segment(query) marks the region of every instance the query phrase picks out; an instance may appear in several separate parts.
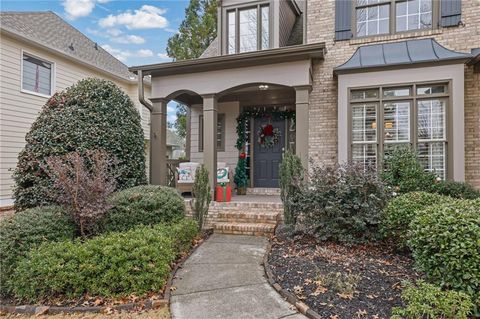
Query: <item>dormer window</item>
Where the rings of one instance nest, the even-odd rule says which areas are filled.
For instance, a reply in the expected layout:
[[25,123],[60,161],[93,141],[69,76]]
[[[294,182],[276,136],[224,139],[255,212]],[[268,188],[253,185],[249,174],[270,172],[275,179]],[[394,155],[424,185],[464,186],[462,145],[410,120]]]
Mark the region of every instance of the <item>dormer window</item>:
[[227,50],[228,54],[240,53],[266,49],[270,48],[270,12],[268,5],[258,5],[253,7],[239,8],[227,11]]

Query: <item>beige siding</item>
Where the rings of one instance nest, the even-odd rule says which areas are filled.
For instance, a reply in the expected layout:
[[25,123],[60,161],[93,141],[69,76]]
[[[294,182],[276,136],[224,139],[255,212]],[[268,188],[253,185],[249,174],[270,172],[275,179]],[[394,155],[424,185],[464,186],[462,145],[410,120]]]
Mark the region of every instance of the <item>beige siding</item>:
[[280,1],[279,8],[279,29],[280,27],[279,34],[280,32],[279,39],[279,46],[281,47],[286,46],[287,42],[289,38],[296,19],[296,15],[292,9],[288,1]]
[[18,154],[25,145],[25,135],[48,98],[21,92],[21,72],[22,50],[54,63],[54,86],[56,92],[62,90],[83,78],[90,77],[98,77],[113,81],[129,94],[139,110],[143,108],[142,125],[148,139],[148,127],[149,115],[148,111],[138,103],[136,85],[126,82],[122,82],[99,71],[92,69],[61,56],[6,35],[2,33],[0,49],[0,98],[1,102],[0,115],[0,205],[11,205],[11,198],[13,182],[11,175],[16,165]]
[[[236,128],[236,119],[239,114],[239,102],[231,102],[227,103],[220,103],[218,106],[218,114],[225,114],[225,151],[219,152],[217,154],[217,162],[226,162],[231,169],[234,170],[236,166],[238,157],[238,152],[235,145],[237,139]],[[201,106],[192,107],[191,116],[191,161],[196,162],[203,163],[203,152],[199,152],[199,117],[203,111]]]

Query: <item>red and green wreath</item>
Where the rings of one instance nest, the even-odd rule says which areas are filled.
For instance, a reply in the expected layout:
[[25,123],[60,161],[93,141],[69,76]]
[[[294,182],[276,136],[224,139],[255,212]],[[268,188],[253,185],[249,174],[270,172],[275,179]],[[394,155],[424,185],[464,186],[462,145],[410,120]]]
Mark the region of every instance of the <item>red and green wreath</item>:
[[262,125],[258,132],[258,142],[260,146],[267,149],[272,148],[280,141],[281,133],[281,132],[278,128],[274,128],[272,124],[264,124],[266,125]]

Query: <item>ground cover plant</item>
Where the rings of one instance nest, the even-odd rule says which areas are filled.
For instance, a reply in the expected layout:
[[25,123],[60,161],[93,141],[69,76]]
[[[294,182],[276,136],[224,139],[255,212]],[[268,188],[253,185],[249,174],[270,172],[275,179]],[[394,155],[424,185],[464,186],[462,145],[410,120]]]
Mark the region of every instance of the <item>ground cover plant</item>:
[[102,149],[112,158],[117,158],[119,175],[116,179],[118,188],[123,189],[137,185],[146,183],[144,141],[144,134],[138,112],[131,99],[118,87],[113,82],[92,78],[83,80],[61,92],[56,94],[48,100],[26,136],[26,146],[19,155],[18,163],[14,175],[16,186],[14,191],[15,205],[17,209],[22,209],[51,203],[53,199],[49,196],[52,185],[52,181],[42,168],[45,164],[47,158],[54,156],[59,156],[72,152],[78,152],[82,154],[87,150]]
[[193,220],[185,219],[173,226],[160,224],[151,227],[145,226],[140,226],[125,232],[114,232],[99,236],[82,242],[78,241],[47,242],[31,250],[24,259],[18,262],[12,278],[12,291],[17,299],[30,302],[37,302],[59,298],[80,298],[85,294],[103,297],[119,297],[133,295],[142,296],[151,291],[161,291],[166,281],[172,265],[176,258],[188,248],[197,234],[196,224]]

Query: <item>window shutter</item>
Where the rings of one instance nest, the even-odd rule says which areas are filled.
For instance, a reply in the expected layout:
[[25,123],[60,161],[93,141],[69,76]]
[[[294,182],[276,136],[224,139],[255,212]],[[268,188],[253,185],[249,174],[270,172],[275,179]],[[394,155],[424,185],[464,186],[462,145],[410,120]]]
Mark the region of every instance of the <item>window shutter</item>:
[[352,0],[335,0],[335,40],[347,40],[352,38],[351,24],[352,4]]
[[458,26],[461,20],[461,0],[441,0],[441,26],[445,27],[452,26]]

